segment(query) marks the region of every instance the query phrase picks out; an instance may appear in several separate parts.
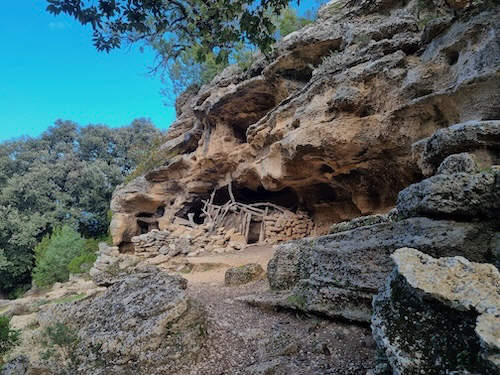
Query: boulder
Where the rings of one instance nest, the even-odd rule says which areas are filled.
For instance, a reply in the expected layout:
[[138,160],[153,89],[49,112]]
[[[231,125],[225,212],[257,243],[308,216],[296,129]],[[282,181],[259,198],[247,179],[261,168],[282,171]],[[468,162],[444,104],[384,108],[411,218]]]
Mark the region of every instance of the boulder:
[[478,167],[476,162],[470,154],[466,153],[460,153],[451,155],[444,159],[444,160],[439,167],[436,174],[451,174],[464,172],[465,173],[474,173],[478,172]]
[[403,218],[423,216],[441,218],[457,219],[461,220],[465,219],[470,220],[475,218],[494,219],[499,217],[500,207],[500,166],[495,166],[487,170],[476,174],[460,173],[436,175],[410,186],[399,193],[397,205],[399,216]]
[[267,295],[256,298],[250,297],[246,300],[254,304],[268,306],[280,306],[324,314],[331,317],[340,317],[357,321],[369,321],[372,313],[371,301],[394,266],[389,256],[398,248],[411,246],[436,257],[461,255],[478,262],[496,262],[493,258],[497,244],[495,223],[467,223],[425,218],[411,218],[395,222],[378,224],[362,227],[331,235],[288,242],[277,247],[275,254],[268,266],[268,278],[272,291]]
[[379,349],[388,362],[394,374],[449,374],[453,373],[468,374],[498,374],[500,370],[500,274],[497,268],[490,264],[473,263],[462,257],[441,258],[437,259],[411,248],[403,248],[397,250],[392,256],[396,266],[380,293],[374,298],[373,305],[372,330]]
[[435,173],[440,164],[450,155],[466,152],[482,151],[487,154],[490,160],[489,164],[499,164],[500,154],[500,120],[490,120],[488,121],[471,121],[454,125],[437,131],[431,136],[418,142],[413,147],[415,156],[424,175],[429,176]]
[[341,232],[346,231],[360,227],[382,223],[391,221],[388,215],[375,214],[377,215],[372,215],[362,216],[351,220],[338,223],[334,224],[330,227],[330,234],[332,234]]
[[102,294],[90,299],[82,300],[77,303],[57,305],[39,314],[38,319],[42,327],[59,322],[66,324],[74,330],[78,336],[77,352],[79,363],[78,374],[153,374],[182,373],[183,366],[189,366],[196,357],[204,343],[205,336],[205,325],[204,312],[201,305],[188,297],[185,290],[187,283],[185,279],[168,275],[153,268],[150,272],[137,273],[126,276],[112,285]]
[[252,281],[258,280],[263,278],[265,274],[264,269],[258,264],[254,263],[250,263],[242,266],[236,267],[232,267],[226,270],[225,275],[225,286],[232,286],[246,284]]

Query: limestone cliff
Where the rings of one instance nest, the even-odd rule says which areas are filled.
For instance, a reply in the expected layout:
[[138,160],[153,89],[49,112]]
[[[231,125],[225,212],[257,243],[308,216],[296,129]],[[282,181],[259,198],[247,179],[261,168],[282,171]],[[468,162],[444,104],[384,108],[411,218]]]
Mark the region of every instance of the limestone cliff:
[[237,200],[248,203],[267,201],[295,211],[305,212],[314,222],[313,234],[325,234],[332,223],[364,215],[387,212],[394,205],[399,191],[422,178],[419,161],[412,157],[412,144],[442,128],[472,120],[500,119],[500,56],[498,8],[485,2],[435,2],[382,0],[331,2],[322,8],[316,22],[287,36],[277,46],[269,59],[259,56],[246,72],[233,65],[196,93],[185,93],[177,102],[178,118],[168,131],[167,140],[160,150],[168,157],[163,165],[115,191],[111,205],[113,216],[111,230],[115,244],[125,251],[131,247],[131,238],[145,231],[136,221],[142,215],[161,230],[176,216],[186,218],[192,212],[195,222],[201,223],[202,200],[216,190],[215,200],[222,204],[229,199],[226,186],[231,182]]

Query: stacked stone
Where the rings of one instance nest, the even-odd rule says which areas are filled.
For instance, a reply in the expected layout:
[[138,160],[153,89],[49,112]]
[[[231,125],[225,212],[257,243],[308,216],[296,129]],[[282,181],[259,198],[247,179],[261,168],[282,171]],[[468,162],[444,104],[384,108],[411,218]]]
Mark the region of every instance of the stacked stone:
[[314,224],[308,215],[300,213],[295,214],[291,212],[284,213],[276,212],[265,217],[265,239],[267,243],[276,243],[291,240],[300,239],[309,236],[313,229]]
[[170,233],[169,231],[164,231],[155,230],[132,238],[132,242],[134,245],[136,255],[147,257],[154,256],[160,253],[164,253],[168,250],[164,247],[168,245],[169,241]]
[[190,227],[178,224],[170,224],[166,230],[156,230],[131,238],[134,245],[136,255],[147,258],[163,255],[168,257],[172,257],[181,254],[193,256],[203,252],[214,252],[219,253],[240,250],[245,247],[245,241],[244,236],[232,229],[218,228],[215,234],[211,234],[207,233],[209,229],[207,225],[201,225],[194,227]]

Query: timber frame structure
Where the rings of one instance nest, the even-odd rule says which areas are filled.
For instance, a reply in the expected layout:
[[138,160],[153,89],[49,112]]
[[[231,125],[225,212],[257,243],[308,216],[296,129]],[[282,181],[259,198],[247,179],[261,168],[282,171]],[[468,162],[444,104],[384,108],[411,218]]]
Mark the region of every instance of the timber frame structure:
[[[245,204],[235,201],[230,182],[228,189],[230,200],[222,205],[217,205],[213,203],[216,190],[213,191],[209,200],[203,200],[204,205],[202,209],[204,220],[204,224],[209,224],[209,232],[214,232],[219,228],[223,227],[226,229],[234,228],[235,231],[240,233],[244,236],[246,243],[261,243],[265,241],[266,226],[266,217],[271,213],[276,212],[294,215],[292,212],[285,208],[268,202],[262,202],[249,204]],[[189,221],[194,225],[193,218],[193,214],[189,214]],[[251,238],[258,233],[258,238]]]

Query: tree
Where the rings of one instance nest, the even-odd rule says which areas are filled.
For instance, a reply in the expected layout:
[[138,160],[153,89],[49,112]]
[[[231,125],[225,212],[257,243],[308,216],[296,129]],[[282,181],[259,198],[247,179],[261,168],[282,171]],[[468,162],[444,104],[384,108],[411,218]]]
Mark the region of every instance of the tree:
[[56,282],[63,282],[69,280],[69,270],[68,266],[73,259],[85,254],[85,241],[78,232],[68,225],[66,225],[61,228],[55,229],[53,233],[49,237],[45,237],[35,248],[35,260],[36,264],[33,270],[33,280],[37,286],[49,286]]
[[291,0],[114,0],[99,0],[95,1],[79,0],[49,0],[47,10],[54,14],[66,13],[85,25],[91,25],[94,35],[93,40],[97,49],[107,51],[119,47],[123,41],[134,42],[141,40],[157,44],[161,41],[163,50],[168,59],[176,59],[183,52],[196,45],[197,51],[197,60],[202,61],[211,53],[215,54],[218,62],[227,62],[230,52],[237,43],[251,43],[267,53],[274,41],[275,26],[272,20],[273,15],[279,15]]
[[286,36],[295,31],[299,30],[312,22],[312,17],[306,18],[298,16],[295,10],[291,7],[287,7],[277,18],[276,22],[279,35],[282,38]]
[[144,153],[162,135],[151,122],[145,119],[137,119],[129,126],[113,129],[103,125],[90,125],[83,128],[70,121],[58,121],[38,138],[26,137],[11,141],[0,143],[0,293],[12,293],[18,287],[31,282],[31,273],[34,263],[33,251],[36,244],[56,227],[67,224],[75,228],[85,237],[99,237],[106,234],[109,222],[108,213],[111,196],[115,186],[123,182],[125,176],[131,172],[142,158]]
[[[237,43],[231,51],[227,61],[218,61],[216,55],[210,51],[202,62],[198,61],[197,56],[199,52],[199,46],[194,46],[185,50],[174,60],[168,60],[168,56],[165,56],[166,66],[166,72],[172,85],[174,96],[178,95],[188,89],[198,89],[203,85],[211,82],[214,77],[225,69],[230,64],[238,64],[245,71],[251,63],[256,52],[252,46],[241,43]],[[155,48],[162,55],[167,53],[158,46]],[[168,97],[170,93],[165,89],[163,94]]]

